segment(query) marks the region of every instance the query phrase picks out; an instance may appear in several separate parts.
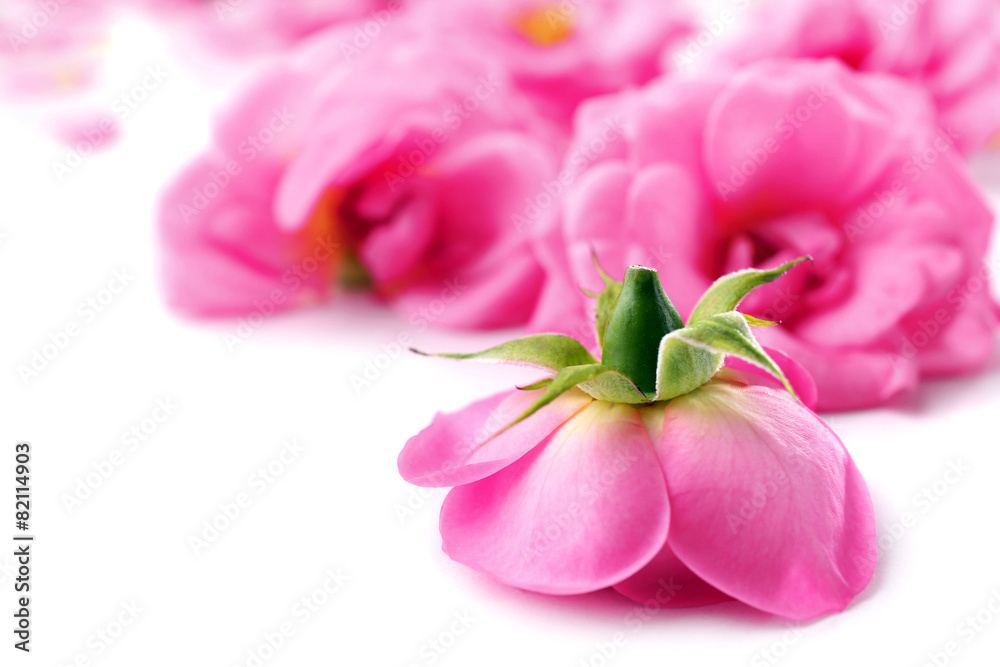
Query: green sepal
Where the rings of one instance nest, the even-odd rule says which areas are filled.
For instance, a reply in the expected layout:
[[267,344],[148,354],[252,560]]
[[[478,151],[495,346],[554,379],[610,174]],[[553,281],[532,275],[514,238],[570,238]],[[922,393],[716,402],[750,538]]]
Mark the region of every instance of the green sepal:
[[722,365],[723,355],[691,344],[679,337],[684,328],[662,338],[659,353],[657,371],[656,400],[668,400],[692,391],[710,380]]
[[587,365],[567,367],[560,370],[552,380],[541,397],[517,418],[495,434],[494,437],[522,421],[553,401],[567,391],[575,387],[580,383],[591,379],[608,370],[600,364],[591,364]]
[[620,373],[599,363],[562,368],[553,378],[547,378],[521,389],[540,389],[545,386],[545,391],[538,400],[516,419],[508,424],[494,435],[499,434],[527,418],[553,401],[567,391],[577,386],[597,400],[635,404],[654,402],[654,397],[643,395],[628,378]]
[[605,284],[604,290],[597,297],[596,322],[596,330],[599,346],[603,347],[605,332],[608,324],[617,304],[623,286],[622,282],[612,279],[599,265],[595,254],[593,259],[600,276]]
[[779,324],[779,322],[761,319],[745,313],[742,313],[748,324],[752,326],[764,327],[775,326]]
[[745,318],[741,313],[731,311],[707,318],[667,335],[676,338],[690,345],[715,354],[735,356],[762,368],[770,373],[781,382],[794,397],[795,391],[779,367],[766,353],[753,336]]
[[513,362],[556,371],[567,367],[594,364],[599,363],[582,344],[573,338],[557,334],[541,334],[514,340],[480,352],[464,354],[445,353],[441,354],[430,354],[413,349],[412,351],[425,356],[441,357],[453,359]]
[[616,403],[637,404],[647,404],[655,401],[655,397],[643,393],[630,378],[615,370],[607,368],[606,371],[589,380],[579,383],[579,388],[598,400],[603,400]]
[[544,379],[535,382],[528,385],[522,386],[517,386],[516,389],[524,391],[531,391],[545,388],[549,386],[552,382],[554,378],[542,378]]
[[632,265],[627,271],[623,287],[614,311],[607,325],[602,348],[602,363],[621,372],[633,381],[643,394],[654,395],[656,390],[658,354],[662,338],[671,332],[680,329],[684,326],[683,320],[665,293],[655,269]]
[[771,270],[746,269],[722,276],[713,283],[697,303],[688,320],[688,325],[694,324],[714,316],[734,310],[746,295],[755,288],[774,281],[794,266],[806,260],[812,261],[812,257],[804,256],[791,261]]

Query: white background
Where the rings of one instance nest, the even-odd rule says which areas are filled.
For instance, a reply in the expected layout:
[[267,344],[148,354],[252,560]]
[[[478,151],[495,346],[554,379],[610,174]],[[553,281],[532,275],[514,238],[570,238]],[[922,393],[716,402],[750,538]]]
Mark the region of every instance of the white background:
[[[210,116],[233,87],[173,59],[151,28],[133,24],[117,35],[108,82],[92,95],[97,108],[109,109],[115,97],[140,82],[146,65],[160,64],[169,76],[123,124],[122,139],[58,181],[51,166],[68,152],[38,127],[34,110],[6,103],[0,111],[0,467],[3,519],[0,523],[0,665],[255,665],[248,656],[285,623],[295,631],[265,665],[810,665],[922,665],[953,640],[959,651],[948,665],[994,665],[1000,652],[1000,613],[971,637],[960,624],[991,601],[1000,610],[1000,523],[998,519],[1000,358],[978,377],[930,383],[892,408],[828,417],[853,454],[872,490],[883,537],[875,580],[846,612],[798,627],[735,603],[637,616],[633,605],[611,593],[559,599],[508,589],[446,559],[435,524],[443,491],[421,495],[397,476],[395,458],[406,439],[428,423],[434,413],[535,377],[493,366],[484,369],[400,354],[359,395],[350,380],[404,332],[423,349],[472,351],[517,333],[468,334],[412,328],[407,319],[359,298],[270,319],[232,352],[224,341],[237,322],[185,322],[164,309],[158,290],[153,215],[158,189],[208,141]],[[33,652],[28,656],[12,649],[13,447],[19,439],[33,444]],[[71,321],[83,328],[37,377],[25,383],[16,369]],[[189,540],[242,492],[252,502],[197,556]],[[77,305],[105,288],[117,269],[133,279],[92,322],[84,322]],[[163,398],[179,406],[134,452],[121,442],[122,434],[147,420]],[[69,510],[64,500],[117,449],[125,459],[82,503]],[[289,438],[305,448],[260,494],[250,478],[277,456]],[[975,164],[979,179],[1000,193],[1000,168],[996,159]],[[333,594],[319,592],[330,571],[348,578]],[[120,632],[116,622],[128,605],[138,605],[138,617]],[[941,494],[932,504],[919,504],[916,496],[936,483]],[[296,604],[313,594],[324,603],[306,616]],[[969,469],[952,484],[942,481],[953,462]],[[610,661],[600,654],[619,633]],[[472,621],[467,630],[453,620],[463,615]],[[118,636],[108,645],[99,630]]]

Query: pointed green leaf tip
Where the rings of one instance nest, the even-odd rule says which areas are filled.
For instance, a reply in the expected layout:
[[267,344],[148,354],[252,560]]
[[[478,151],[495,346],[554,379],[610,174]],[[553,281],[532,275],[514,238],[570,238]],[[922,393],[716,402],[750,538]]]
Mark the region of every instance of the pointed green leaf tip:
[[596,331],[599,345],[603,347],[606,328],[617,304],[622,289],[623,283],[613,279],[601,268],[595,253],[593,259],[596,268],[605,285],[605,289],[597,296],[596,321]]
[[762,368],[776,377],[792,395],[796,396],[795,391],[779,367],[766,353],[754,337],[743,314],[731,311],[705,319],[675,332],[669,337],[675,337],[691,346],[713,354],[735,356]]
[[[771,270],[746,269],[725,275],[716,280],[701,298],[693,310],[688,320],[689,325],[719,314],[735,310],[744,297],[755,288],[774,281],[794,266],[804,261],[812,261],[812,257],[804,256],[791,261]],[[766,321],[754,319],[751,323],[760,327]]]
[[780,380],[792,395],[796,394],[781,370],[756,341],[748,325],[769,326],[776,324],[734,311],[737,305],[753,288],[773,281],[794,265],[809,258],[803,257],[769,271],[751,269],[723,276],[713,284],[699,302],[686,325],[666,295],[654,269],[638,266],[629,267],[624,282],[615,281],[597,266],[606,287],[598,297],[597,330],[603,358],[600,362],[578,341],[558,334],[542,334],[511,341],[481,352],[465,354],[439,354],[426,356],[518,363],[555,371],[553,376],[520,388],[526,390],[544,390],[534,404],[500,432],[527,418],[576,386],[596,399],[631,404],[644,404],[671,399],[689,392],[709,381],[720,368],[725,356],[735,356],[763,368]]
[[416,350],[412,351],[425,356],[432,356],[463,360],[473,360],[508,362],[558,371],[566,367],[599,363],[580,342],[566,336],[554,334],[541,334],[511,341],[480,352],[464,354],[429,354]]
[[683,320],[664,292],[655,269],[633,265],[628,270],[617,302],[606,328],[602,348],[602,363],[606,366],[617,370],[629,377],[644,394],[654,395],[656,390],[657,365],[660,343],[664,336],[683,327]]

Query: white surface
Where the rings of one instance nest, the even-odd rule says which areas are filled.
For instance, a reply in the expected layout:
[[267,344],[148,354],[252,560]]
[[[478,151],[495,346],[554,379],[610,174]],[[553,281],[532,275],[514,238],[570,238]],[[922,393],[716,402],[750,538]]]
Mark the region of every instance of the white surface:
[[[350,379],[403,331],[427,349],[476,349],[508,336],[411,330],[407,320],[359,299],[268,320],[233,353],[223,341],[236,322],[183,322],[164,310],[157,292],[152,217],[157,188],[207,140],[209,108],[221,98],[167,58],[170,77],[126,123],[116,148],[90,157],[61,184],[55,182],[50,163],[66,153],[8,107],[0,111],[0,311],[3,315],[0,390],[0,507],[12,505],[13,443],[24,438],[33,444],[34,650],[28,657],[12,649],[11,533],[6,509],[0,522],[0,626],[2,665],[254,665],[247,655],[287,621],[294,633],[265,665],[731,665],[922,665],[953,640],[960,651],[948,665],[993,665],[1000,650],[1000,613],[971,637],[960,625],[995,597],[1000,611],[1000,543],[998,521],[1000,362],[979,377],[929,384],[902,406],[831,419],[872,487],[885,546],[875,580],[847,612],[797,627],[734,603],[638,616],[632,605],[610,593],[556,599],[504,588],[444,557],[435,523],[443,491],[424,496],[398,478],[395,462],[400,446],[435,413],[534,376],[496,367],[491,372],[401,354],[358,396]],[[15,370],[70,320],[82,324],[82,332],[27,387]],[[195,556],[188,539],[244,491],[253,501],[209,547]],[[68,512],[63,499],[116,449],[125,459],[79,508]],[[122,434],[151,416],[159,399],[171,399],[179,408],[134,452],[122,443]],[[123,267],[135,278],[91,323],[76,310],[80,302],[99,293]],[[278,455],[289,437],[306,448],[261,494],[255,471]],[[134,76],[166,57],[151,39],[115,62]],[[318,590],[331,569],[350,577],[314,614],[295,605]],[[109,647],[96,635],[134,601],[142,611]],[[916,497],[944,477],[953,461],[970,468],[932,504]],[[462,613],[475,620],[451,645],[451,626]],[[996,166],[982,162],[976,171],[997,188]],[[602,662],[601,645],[622,638],[611,660]],[[892,536],[906,512],[915,523]],[[401,519],[398,509],[410,501],[415,512]],[[450,645],[439,654],[431,640]]]

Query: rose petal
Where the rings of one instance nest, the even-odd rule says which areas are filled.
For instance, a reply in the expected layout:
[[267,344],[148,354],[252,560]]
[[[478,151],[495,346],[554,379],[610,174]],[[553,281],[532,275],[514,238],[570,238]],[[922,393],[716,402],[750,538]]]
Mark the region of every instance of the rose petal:
[[437,415],[430,426],[408,440],[398,458],[398,465],[401,476],[412,484],[431,487],[443,487],[469,483],[486,477],[505,467],[525,454],[551,434],[553,430],[592,400],[584,392],[574,389],[565,393],[543,409],[497,436],[491,437],[527,410],[542,394],[544,390],[503,392],[475,402],[458,412]]
[[741,387],[719,383],[705,386],[668,403],[659,453],[671,499],[673,518],[668,542],[679,559],[708,584],[756,608],[798,620],[844,609],[871,579],[876,561],[874,510],[866,485],[837,437],[814,414],[783,393],[763,387]]
[[666,543],[659,553],[645,566],[635,574],[614,586],[615,590],[634,601],[648,607],[659,608],[677,608],[699,606],[730,600],[730,596],[714,588],[701,579],[679,560]]
[[942,245],[925,245],[914,247],[896,244],[857,248],[849,260],[854,268],[854,287],[848,298],[838,305],[822,312],[811,314],[795,326],[796,333],[805,340],[819,346],[836,347],[856,347],[875,343],[898,325],[901,319],[914,310],[926,299],[932,296],[941,284],[954,284],[963,258],[957,249]]
[[[803,366],[780,350],[768,347],[764,347],[765,351],[778,366],[792,385],[803,404],[810,409],[815,409],[818,397],[816,384],[811,375]],[[770,387],[776,390],[786,391],[780,381],[760,367],[738,358],[726,357],[725,364],[726,368],[737,372],[733,374],[727,374],[727,379],[738,378],[741,383],[749,385],[757,385]]]
[[[160,204],[158,228],[162,255],[161,273],[167,300],[171,306],[191,315],[214,316],[263,311],[268,304],[272,309],[283,309],[318,301],[328,294],[337,262],[335,232],[329,225],[321,224],[290,233],[278,230],[270,214],[270,194],[276,179],[276,168],[262,160],[249,166],[236,176],[211,199],[199,193],[220,173],[225,174],[226,157],[213,152],[191,164],[165,192]],[[306,256],[318,261],[317,269],[293,283],[287,281],[292,268]]]
[[[908,101],[904,108],[928,106],[911,100],[916,94],[886,77],[878,83],[887,92],[874,95],[875,86],[866,86],[841,63],[829,60],[812,64],[812,76],[799,76],[802,66],[797,61],[766,61],[749,66],[732,79],[730,87],[718,97],[708,118],[704,140],[707,175],[727,205],[744,212],[757,210],[761,215],[799,209],[832,209],[874,187],[906,144],[912,143],[912,136],[893,123],[901,113],[889,93]],[[869,103],[862,113],[856,100],[861,98]],[[817,155],[823,156],[823,169],[815,168]],[[869,114],[863,123],[859,113]]]
[[954,300],[959,300],[958,304],[948,303],[955,311],[939,310],[947,315],[939,321],[929,317],[923,321],[923,326],[911,335],[910,345],[915,348],[916,343],[927,341],[926,346],[921,348],[918,360],[921,372],[936,376],[947,376],[979,370],[986,364],[996,346],[996,329],[998,321],[997,307],[989,293],[989,287],[985,279],[979,275],[975,275],[964,283],[965,291],[958,291],[950,296]]
[[669,524],[669,507],[663,476],[659,470],[652,444],[635,407],[596,400],[556,431],[545,444],[498,473],[475,483],[457,487],[445,499],[441,515],[441,531],[448,556],[516,587],[551,594],[579,594],[605,588],[634,574],[662,548]]
[[814,379],[818,392],[816,409],[820,411],[836,411],[858,409],[881,404],[896,395],[912,389],[917,385],[919,374],[918,364],[913,354],[895,354],[883,348],[863,349],[834,349],[812,346],[779,327],[756,328],[755,334],[761,344],[772,349],[781,349],[803,366]]

